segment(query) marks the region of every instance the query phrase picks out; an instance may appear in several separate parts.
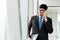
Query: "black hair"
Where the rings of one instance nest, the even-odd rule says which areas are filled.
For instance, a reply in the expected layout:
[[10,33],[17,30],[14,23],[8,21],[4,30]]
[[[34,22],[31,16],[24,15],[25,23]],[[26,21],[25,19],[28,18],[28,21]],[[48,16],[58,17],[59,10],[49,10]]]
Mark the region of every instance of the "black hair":
[[48,9],[48,6],[46,4],[42,4],[38,7],[41,8],[42,8],[46,10]]

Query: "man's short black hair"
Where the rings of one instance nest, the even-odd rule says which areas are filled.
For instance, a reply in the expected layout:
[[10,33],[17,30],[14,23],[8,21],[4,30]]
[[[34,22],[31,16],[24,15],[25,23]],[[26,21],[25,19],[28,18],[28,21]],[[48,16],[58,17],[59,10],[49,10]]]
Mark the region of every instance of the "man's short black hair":
[[45,4],[41,4],[39,8],[42,8],[46,10],[48,9],[48,6]]

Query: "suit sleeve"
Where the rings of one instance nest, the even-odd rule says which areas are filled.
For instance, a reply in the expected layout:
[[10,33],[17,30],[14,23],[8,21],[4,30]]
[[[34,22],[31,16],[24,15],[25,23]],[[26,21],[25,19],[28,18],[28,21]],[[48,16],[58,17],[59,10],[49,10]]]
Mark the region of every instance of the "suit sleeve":
[[30,37],[31,39],[30,33],[32,25],[32,16],[31,19],[28,25],[28,37]]
[[53,31],[52,23],[52,19],[50,17],[49,19],[48,17],[47,22],[45,22],[45,27],[48,32],[48,33],[52,33]]

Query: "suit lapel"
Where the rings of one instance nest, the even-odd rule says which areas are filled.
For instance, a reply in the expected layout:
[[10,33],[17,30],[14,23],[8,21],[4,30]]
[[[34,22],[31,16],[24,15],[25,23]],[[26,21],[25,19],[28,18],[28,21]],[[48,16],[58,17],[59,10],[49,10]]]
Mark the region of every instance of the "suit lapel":
[[37,16],[36,20],[37,26],[38,31],[39,29],[39,16]]

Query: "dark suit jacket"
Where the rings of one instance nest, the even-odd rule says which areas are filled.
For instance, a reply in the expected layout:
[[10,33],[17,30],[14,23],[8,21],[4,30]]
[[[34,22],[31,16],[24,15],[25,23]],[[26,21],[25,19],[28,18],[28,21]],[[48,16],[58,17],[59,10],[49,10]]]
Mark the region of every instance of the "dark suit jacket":
[[43,24],[41,29],[39,29],[39,16],[32,16],[30,22],[28,26],[28,36],[31,37],[30,33],[31,27],[32,29],[32,35],[35,34],[39,34],[38,38],[36,39],[38,40],[39,37],[39,40],[48,40],[48,33],[52,33],[53,32],[52,23],[52,19],[48,17],[47,18],[47,22],[43,21]]

